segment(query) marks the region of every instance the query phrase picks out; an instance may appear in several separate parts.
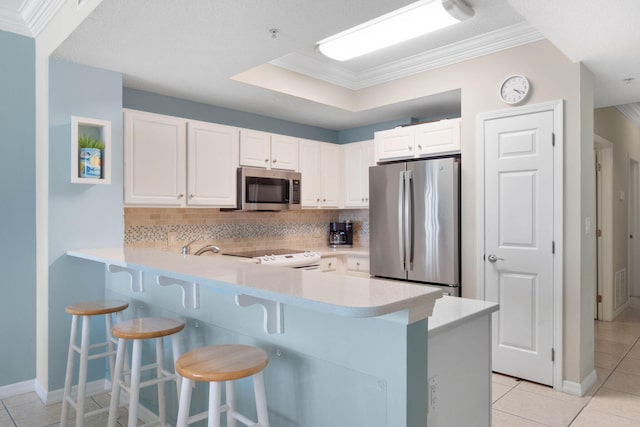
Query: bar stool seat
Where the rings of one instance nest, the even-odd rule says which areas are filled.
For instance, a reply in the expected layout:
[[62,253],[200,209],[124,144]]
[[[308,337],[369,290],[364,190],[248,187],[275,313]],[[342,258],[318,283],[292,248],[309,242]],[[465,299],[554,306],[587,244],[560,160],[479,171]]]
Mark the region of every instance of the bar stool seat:
[[[185,427],[189,424],[209,417],[208,426],[220,426],[220,414],[226,411],[228,427],[235,427],[235,419],[248,426],[268,427],[269,425],[264,385],[263,372],[269,361],[268,356],[264,350],[255,347],[243,345],[219,345],[201,348],[191,351],[181,356],[176,363],[176,372],[183,377],[177,423],[177,427]],[[233,381],[253,375],[254,390],[258,422],[253,421],[235,411],[234,404]],[[209,406],[208,411],[189,417],[190,401],[193,381],[209,382]],[[226,402],[221,407],[221,383],[225,381],[226,391]]]
[[[114,345],[115,341],[111,334],[113,320],[111,316],[115,314],[117,321],[122,322],[122,312],[130,305],[124,301],[114,300],[93,301],[74,303],[65,308],[66,313],[72,315],[71,331],[61,415],[60,426],[65,427],[67,423],[69,404],[76,410],[76,426],[82,427],[85,417],[95,415],[106,411],[106,407],[85,414],[86,381],[88,361],[101,358],[109,358],[110,373],[113,373],[115,352]],[[106,331],[106,342],[90,345],[90,317],[100,315],[105,315]],[[75,353],[80,354],[80,359],[77,390],[75,400],[72,395],[72,386],[74,369]],[[80,347],[77,346],[77,332],[79,319],[82,319],[82,330]],[[89,355],[91,350],[106,347],[106,351]]]
[[[138,318],[115,325],[112,329],[112,335],[118,339],[118,350],[112,384],[112,392],[109,413],[108,426],[112,427],[116,425],[120,390],[123,389],[129,393],[129,409],[128,426],[137,426],[139,394],[140,389],[152,385],[158,385],[158,400],[159,420],[162,425],[166,425],[166,408],[164,394],[164,383],[168,381],[175,381],[177,394],[180,390],[180,377],[174,372],[170,372],[164,369],[164,353],[163,338],[168,336],[172,337],[172,348],[174,360],[179,357],[179,349],[177,333],[184,329],[185,324],[182,320],[160,317],[149,317],[145,318]],[[147,339],[156,339],[156,363],[141,366],[142,354],[142,342]],[[123,378],[123,369],[125,356],[126,340],[133,340],[130,379],[129,385]],[[142,370],[156,369],[156,378],[141,383],[140,378]]]

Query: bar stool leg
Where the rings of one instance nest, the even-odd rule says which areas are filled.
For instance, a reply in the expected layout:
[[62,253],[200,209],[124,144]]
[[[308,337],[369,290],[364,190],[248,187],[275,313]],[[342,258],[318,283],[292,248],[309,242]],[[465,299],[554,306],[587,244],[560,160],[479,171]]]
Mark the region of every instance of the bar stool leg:
[[225,381],[225,392],[226,396],[225,398],[228,409],[226,414],[227,420],[227,427],[236,427],[236,419],[232,415],[232,413],[235,409],[235,402],[234,381]]
[[[107,344],[108,352],[111,353],[114,351],[114,345],[113,340],[111,334],[111,330],[113,322],[112,321],[112,314],[105,315],[106,332]],[[108,358],[109,362],[109,374],[113,376],[115,358],[114,358],[113,354],[110,354]]]
[[218,382],[210,382],[209,387],[209,410],[208,427],[220,427],[220,419],[221,411],[220,413],[221,390],[222,383]]
[[179,407],[176,427],[188,427],[188,422],[193,381],[187,378],[182,378],[181,390],[179,400]]
[[[164,364],[164,353],[163,338],[156,338],[156,353],[157,375],[158,380],[164,376],[163,370]],[[158,389],[158,401],[159,417],[162,425],[166,425],[166,419],[165,396],[164,381],[160,381],[157,385]]]
[[[181,355],[180,346],[180,340],[177,334],[174,334],[171,336],[173,360],[174,367],[176,362]],[[181,387],[182,377],[176,374],[176,390],[178,398],[180,400]]]
[[119,399],[120,389],[120,378],[122,375],[126,345],[126,341],[123,339],[119,339],[117,347],[117,351],[114,371],[112,377],[112,388],[108,422],[108,427],[115,427],[118,416]]
[[256,403],[258,422],[261,427],[269,427],[268,413],[266,400],[266,396],[264,382],[263,371],[254,374],[253,379],[254,391]]
[[77,427],[82,427],[84,422],[85,402],[85,397],[86,381],[89,349],[90,345],[90,316],[82,316],[82,332],[80,353],[79,374],[79,378],[77,390],[76,424]]
[[65,380],[65,384],[63,396],[63,404],[61,414],[60,427],[66,427],[67,423],[69,403],[68,400],[71,396],[71,392],[73,376],[74,358],[75,360],[74,347],[76,341],[78,318],[77,314],[72,316],[70,339]]
[[129,393],[129,409],[128,426],[137,426],[137,415],[138,409],[141,367],[142,340],[137,339],[133,341],[132,357],[131,374],[131,381]]

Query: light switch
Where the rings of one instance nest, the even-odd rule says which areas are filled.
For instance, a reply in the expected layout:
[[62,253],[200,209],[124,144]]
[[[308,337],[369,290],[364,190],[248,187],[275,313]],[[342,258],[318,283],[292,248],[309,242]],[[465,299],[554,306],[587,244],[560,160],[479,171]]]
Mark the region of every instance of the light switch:
[[591,233],[591,218],[586,216],[584,221],[585,223],[585,234],[588,235]]
[[621,190],[620,192],[619,190],[619,200],[621,201],[625,200],[625,192]]

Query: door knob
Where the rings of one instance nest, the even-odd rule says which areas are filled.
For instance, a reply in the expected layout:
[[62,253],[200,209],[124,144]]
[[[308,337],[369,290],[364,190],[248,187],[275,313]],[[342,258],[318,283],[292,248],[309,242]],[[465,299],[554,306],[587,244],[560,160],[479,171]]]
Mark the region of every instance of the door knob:
[[487,261],[494,263],[499,260],[504,260],[503,258],[499,258],[494,254],[490,254],[487,259],[489,260]]

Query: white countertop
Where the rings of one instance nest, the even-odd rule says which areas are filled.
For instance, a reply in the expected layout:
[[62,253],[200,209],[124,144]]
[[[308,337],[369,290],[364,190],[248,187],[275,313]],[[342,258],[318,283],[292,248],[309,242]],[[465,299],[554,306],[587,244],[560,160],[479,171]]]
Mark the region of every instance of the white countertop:
[[429,319],[428,326],[429,334],[431,334],[443,332],[460,324],[471,321],[478,317],[491,313],[499,309],[499,304],[487,301],[448,296],[444,295],[441,299],[437,300],[432,315]]
[[214,290],[242,294],[347,317],[375,317],[408,310],[408,323],[429,317],[436,300],[442,296],[442,291],[437,288],[394,281],[327,274],[321,272],[260,265],[238,261],[232,257],[183,255],[150,249],[132,248],[73,249],[66,253],[70,256],[138,270],[151,268],[160,274],[176,279],[193,282]]

